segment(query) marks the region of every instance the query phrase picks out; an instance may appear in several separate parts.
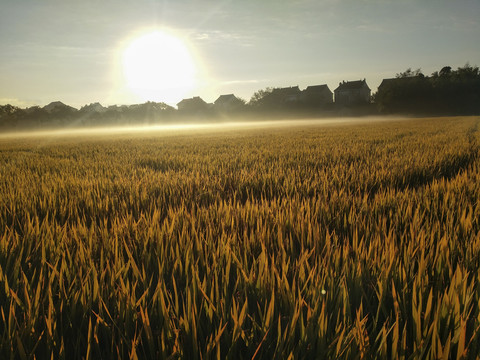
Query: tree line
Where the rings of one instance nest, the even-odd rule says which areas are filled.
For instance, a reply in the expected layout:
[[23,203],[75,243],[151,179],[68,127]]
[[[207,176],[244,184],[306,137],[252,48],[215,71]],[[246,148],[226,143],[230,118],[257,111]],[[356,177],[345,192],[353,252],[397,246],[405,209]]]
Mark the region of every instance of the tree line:
[[[21,129],[26,128],[101,126],[142,124],[147,125],[185,121],[233,119],[239,117],[243,119],[273,117],[281,115],[290,117],[301,116],[327,117],[345,115],[345,106],[341,107],[334,103],[316,105],[311,102],[286,102],[273,95],[275,88],[270,87],[256,91],[248,102],[240,99],[235,108],[220,110],[200,100],[201,106],[188,111],[182,111],[162,102],[149,102],[142,104],[104,107],[97,103],[84,106],[79,110],[59,102],[52,103],[45,107],[36,106],[24,109],[8,104],[0,106],[0,129]],[[377,92],[372,95],[371,103],[347,109],[347,115],[401,114],[410,115],[480,115],[480,72],[477,66],[467,64],[454,70],[448,65],[426,77],[420,69],[414,70],[410,68],[403,72],[397,73],[395,78],[384,79],[380,85]]]
[[420,69],[414,70],[409,68],[404,72],[396,74],[395,79],[385,79],[380,85],[377,92],[374,96],[373,101],[380,113],[398,113],[444,115],[461,115],[480,114],[480,73],[478,67],[467,64],[454,70],[449,66],[443,67],[440,71],[436,71],[429,76],[425,76]]

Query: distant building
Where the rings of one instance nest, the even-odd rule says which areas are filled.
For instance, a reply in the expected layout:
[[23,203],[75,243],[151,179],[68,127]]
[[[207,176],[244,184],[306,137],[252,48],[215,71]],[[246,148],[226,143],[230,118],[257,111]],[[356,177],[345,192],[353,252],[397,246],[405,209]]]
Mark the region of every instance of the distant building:
[[415,76],[403,77],[391,78],[383,79],[381,83],[378,88],[379,91],[383,90],[390,87],[399,86],[403,86],[413,84],[415,84],[421,81],[425,81],[425,77],[422,75],[420,76]]
[[298,86],[293,86],[291,87],[281,88],[277,88],[273,89],[270,95],[276,102],[285,104],[289,104],[296,103],[300,101],[302,92],[300,90]]
[[322,106],[333,103],[333,94],[326,84],[322,85],[308,86],[306,89],[302,91],[302,102],[309,106]]
[[370,102],[371,90],[368,86],[365,79],[364,80],[354,81],[344,81],[340,83],[338,87],[334,90],[335,98],[335,103],[339,105],[349,106],[356,105],[367,104]]
[[387,79],[383,79],[381,83],[378,88],[380,90],[381,88],[385,88],[389,86],[398,82],[399,78],[389,78]]
[[200,112],[206,110],[208,107],[208,105],[204,100],[197,96],[192,98],[186,99],[181,100],[177,105],[178,110],[184,112]]
[[432,87],[430,82],[422,75],[412,76],[383,79],[376,94],[375,100],[378,110],[382,112],[416,112],[425,110],[432,99]]
[[244,101],[243,101],[232,94],[225,94],[227,95],[222,95],[214,102],[214,106],[215,110],[222,111],[222,112],[233,111],[237,110],[244,106]]
[[74,108],[59,101],[54,101],[56,102],[52,102],[42,108],[48,113],[69,112],[73,112],[78,110]]

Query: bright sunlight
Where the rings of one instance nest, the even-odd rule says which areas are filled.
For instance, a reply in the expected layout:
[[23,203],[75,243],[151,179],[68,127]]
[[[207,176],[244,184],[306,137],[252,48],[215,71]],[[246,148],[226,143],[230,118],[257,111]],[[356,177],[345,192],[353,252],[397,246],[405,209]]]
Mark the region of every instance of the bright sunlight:
[[184,43],[178,38],[161,31],[154,31],[140,36],[132,40],[123,52],[123,72],[128,87],[141,101],[161,101],[172,104],[181,100],[195,85],[195,65],[192,56]]

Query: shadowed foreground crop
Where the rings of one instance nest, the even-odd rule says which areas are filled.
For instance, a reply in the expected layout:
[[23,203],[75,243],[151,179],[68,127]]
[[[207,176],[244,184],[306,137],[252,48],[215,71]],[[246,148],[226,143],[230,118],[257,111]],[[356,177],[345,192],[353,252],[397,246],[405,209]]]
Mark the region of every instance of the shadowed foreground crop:
[[198,133],[113,135],[109,137],[0,139],[0,358],[32,358],[204,358],[260,359],[281,358],[475,358],[480,352],[480,198],[479,117],[426,119],[322,126],[313,124],[288,128],[205,131]]

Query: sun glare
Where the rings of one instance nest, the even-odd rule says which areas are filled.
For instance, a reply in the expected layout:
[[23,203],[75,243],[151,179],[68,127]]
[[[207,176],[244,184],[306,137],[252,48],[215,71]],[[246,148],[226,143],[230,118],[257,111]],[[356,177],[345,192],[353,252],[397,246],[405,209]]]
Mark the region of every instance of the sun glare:
[[195,87],[195,65],[192,57],[186,45],[178,38],[161,31],[154,31],[135,38],[128,44],[123,53],[123,72],[127,87],[140,99],[144,101],[161,101],[172,104],[179,101]]

